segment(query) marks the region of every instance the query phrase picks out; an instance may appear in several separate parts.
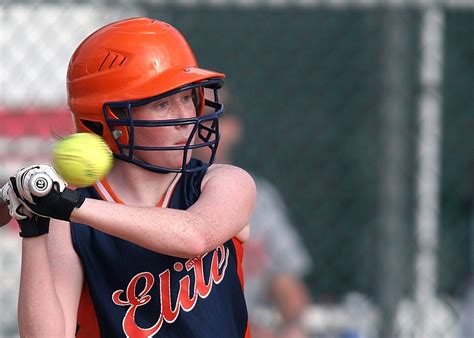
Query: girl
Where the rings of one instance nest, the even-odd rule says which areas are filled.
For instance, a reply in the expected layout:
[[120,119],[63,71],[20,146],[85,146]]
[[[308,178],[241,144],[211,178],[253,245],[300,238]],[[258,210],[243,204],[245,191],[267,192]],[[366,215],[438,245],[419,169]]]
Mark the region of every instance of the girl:
[[[68,102],[78,131],[98,134],[106,141],[116,158],[114,166],[106,178],[86,189],[70,190],[49,165],[37,165],[20,170],[3,189],[3,197],[20,224],[23,239],[22,266],[19,306],[19,327],[22,336],[47,337],[150,337],[249,337],[247,314],[242,288],[242,244],[248,236],[248,223],[254,206],[256,192],[253,180],[244,170],[231,165],[212,165],[219,139],[218,120],[224,110],[217,97],[225,75],[199,68],[192,51],[183,36],[170,24],[147,18],[134,18],[113,23],[98,30],[85,39],[72,56],[68,70]],[[28,179],[37,172],[47,172],[56,187],[45,197],[33,196],[28,189]],[[209,160],[199,161],[190,157],[195,148],[207,149]],[[204,88],[213,90],[214,100],[204,99]],[[29,218],[25,208],[34,214]]]

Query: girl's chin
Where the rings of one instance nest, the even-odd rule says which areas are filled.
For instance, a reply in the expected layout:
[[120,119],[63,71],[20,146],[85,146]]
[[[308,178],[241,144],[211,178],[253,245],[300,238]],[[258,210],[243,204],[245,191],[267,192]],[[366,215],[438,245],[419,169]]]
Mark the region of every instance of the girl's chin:
[[[182,166],[183,160],[182,154],[181,156],[171,159],[156,158],[146,157],[143,158],[135,157],[139,160],[151,165],[156,166],[167,168],[170,168],[180,170]],[[186,162],[188,164],[191,159],[191,157],[189,153],[188,154]]]

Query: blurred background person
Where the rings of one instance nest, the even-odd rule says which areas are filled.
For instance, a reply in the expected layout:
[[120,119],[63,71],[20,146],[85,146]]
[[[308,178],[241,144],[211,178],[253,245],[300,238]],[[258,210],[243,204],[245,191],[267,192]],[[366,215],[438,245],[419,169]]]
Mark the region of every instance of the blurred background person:
[[[257,198],[256,205],[250,224],[250,239],[245,243],[243,267],[245,278],[245,293],[252,329],[252,337],[257,338],[284,337],[288,338],[307,337],[303,327],[302,317],[310,302],[309,292],[303,279],[310,270],[311,266],[311,260],[302,242],[296,229],[289,219],[287,208],[281,195],[275,186],[263,177],[252,174],[257,186]],[[235,148],[245,135],[237,106],[230,88],[226,85],[220,92],[220,100],[225,106],[225,114],[219,121],[219,128],[221,136],[216,157],[216,163],[232,164],[234,160]],[[196,156],[206,157],[202,148],[196,152]],[[268,316],[268,313],[276,314]],[[271,309],[276,312],[267,311]]]

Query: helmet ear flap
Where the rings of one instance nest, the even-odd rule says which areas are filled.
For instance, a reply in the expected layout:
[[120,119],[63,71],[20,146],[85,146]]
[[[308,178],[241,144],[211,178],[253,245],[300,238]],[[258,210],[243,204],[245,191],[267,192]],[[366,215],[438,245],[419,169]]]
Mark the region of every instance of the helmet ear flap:
[[[98,135],[103,138],[113,153],[118,154],[120,153],[119,146],[118,148],[117,143],[108,128],[104,128],[104,123],[101,121],[96,121],[88,119],[74,119],[76,127],[77,132],[87,132],[92,133]],[[127,138],[128,143],[128,133],[125,129],[125,134]]]
[[82,125],[83,126],[90,132],[91,132],[100,136],[103,137],[104,133],[104,127],[102,122],[89,120],[81,119],[80,121]]
[[104,125],[102,121],[101,120],[87,119],[81,118],[77,115],[75,114],[71,111],[72,120],[74,125],[74,129],[78,132],[87,132],[96,134],[101,137],[104,137]]
[[[128,127],[124,126],[114,126],[106,133],[111,133],[109,138],[111,143],[113,143],[119,154],[121,152],[120,145],[128,145],[129,141],[129,132]],[[121,120],[130,118],[128,111],[125,107],[111,107],[107,105],[105,108],[107,115],[109,119],[121,119]]]

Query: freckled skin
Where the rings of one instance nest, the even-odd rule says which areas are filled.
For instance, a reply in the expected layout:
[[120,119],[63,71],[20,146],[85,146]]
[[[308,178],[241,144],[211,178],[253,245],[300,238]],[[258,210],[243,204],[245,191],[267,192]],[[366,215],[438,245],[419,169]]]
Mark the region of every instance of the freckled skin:
[[[154,120],[158,119],[162,120],[182,118],[191,118],[196,116],[196,110],[192,101],[191,90],[187,90],[167,98],[134,108],[134,118],[138,120]],[[188,140],[193,127],[192,125],[184,125],[180,126],[160,127],[158,131],[156,128],[142,128],[136,133],[135,144],[140,145],[151,145],[165,147],[173,146],[180,142]],[[180,168],[182,164],[183,155],[183,151],[179,150],[175,151],[155,152],[136,150],[134,153],[136,158],[151,164],[163,167]],[[191,158],[192,150],[188,150],[188,162]]]

